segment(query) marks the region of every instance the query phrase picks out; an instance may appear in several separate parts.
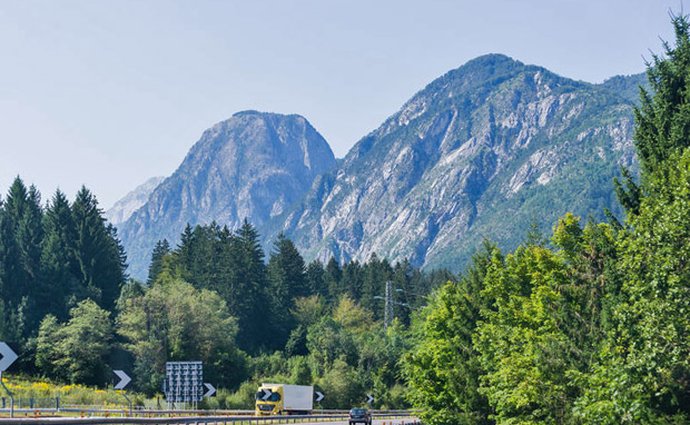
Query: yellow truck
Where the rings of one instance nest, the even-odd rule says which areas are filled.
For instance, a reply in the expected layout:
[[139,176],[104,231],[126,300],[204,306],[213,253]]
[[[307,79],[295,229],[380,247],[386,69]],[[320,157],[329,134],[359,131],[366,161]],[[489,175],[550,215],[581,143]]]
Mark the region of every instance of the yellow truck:
[[313,409],[313,396],[314,398],[313,386],[263,383],[259,388],[256,394],[256,406],[255,411],[257,416],[294,415],[307,415],[311,413]]

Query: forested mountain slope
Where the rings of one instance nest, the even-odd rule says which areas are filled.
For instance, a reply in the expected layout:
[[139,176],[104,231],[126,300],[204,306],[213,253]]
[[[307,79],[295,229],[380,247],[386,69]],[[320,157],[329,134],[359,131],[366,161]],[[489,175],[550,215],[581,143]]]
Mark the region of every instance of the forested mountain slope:
[[285,216],[273,231],[286,233],[309,258],[365,259],[375,252],[394,261],[407,257],[416,265],[429,268],[446,267],[460,271],[475,248],[486,238],[496,241],[502,248],[513,249],[523,238],[532,221],[547,231],[564,212],[600,217],[606,207],[619,213],[611,181],[621,167],[634,164],[631,132],[633,123],[631,91],[641,76],[617,77],[598,86],[561,77],[541,67],[523,64],[503,55],[492,54],[478,58],[434,81],[410,99],[400,110],[354,146],[336,172],[319,178],[301,207]]

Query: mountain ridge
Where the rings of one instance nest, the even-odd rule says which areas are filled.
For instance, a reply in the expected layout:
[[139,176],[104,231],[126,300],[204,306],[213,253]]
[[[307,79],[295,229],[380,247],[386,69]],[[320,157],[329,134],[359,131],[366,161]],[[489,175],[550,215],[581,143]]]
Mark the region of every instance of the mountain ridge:
[[[598,84],[572,80],[535,65],[528,65],[501,54],[488,54],[472,60],[427,84],[375,129],[358,141],[342,159],[335,160],[326,141],[319,137],[330,153],[327,166],[308,176],[289,201],[268,212],[246,215],[264,237],[265,247],[282,232],[294,240],[307,259],[335,257],[341,261],[367,259],[373,252],[392,261],[408,258],[415,265],[429,268],[446,267],[459,271],[482,239],[489,237],[508,250],[522,239],[497,218],[512,213],[514,224],[527,228],[534,217],[543,217],[542,230],[546,232],[556,218],[567,209],[580,214],[601,216],[604,207],[620,213],[612,188],[611,179],[618,174],[620,165],[635,166],[632,129],[633,89],[643,75],[617,76]],[[219,143],[217,127],[226,121],[262,118],[269,123],[276,118],[309,121],[298,115],[281,115],[248,110],[235,113],[231,118],[206,130],[171,178],[183,169],[196,172],[177,176],[178,187],[168,185],[160,190],[168,194],[168,203],[152,198],[154,208],[141,207],[149,217],[121,232],[126,248],[141,235],[131,231],[133,227],[146,234],[146,222],[175,219],[177,227],[185,217],[194,225],[214,221],[237,228],[237,213],[229,220],[228,207],[221,213],[202,205],[205,214],[178,215],[173,201],[176,197],[198,202],[179,186],[184,179],[199,179],[199,175],[213,171],[211,151],[202,141]],[[243,156],[248,163],[238,165],[238,175],[257,158]],[[266,189],[274,192],[281,187],[279,176]],[[271,166],[280,166],[287,157],[278,154]],[[242,196],[240,184],[230,185],[230,192]],[[147,234],[148,253],[155,242],[154,234]],[[218,193],[219,199],[207,198],[206,202],[228,202]],[[302,156],[302,165],[308,168],[308,155]],[[141,256],[146,248],[141,244],[135,251]],[[174,243],[180,233],[167,236]],[[139,259],[136,270],[145,270]],[[189,160],[197,166],[184,167]]]
[[[569,93],[584,92],[594,97],[608,97],[609,88],[564,78],[541,67],[523,64],[504,55],[491,54],[483,56],[443,75],[418,92],[380,126],[359,141],[345,157],[337,175],[319,179],[325,186],[313,189],[306,201],[312,206],[288,214],[280,231],[293,238],[308,258],[323,258],[333,255],[343,261],[355,259],[362,261],[375,252],[392,260],[410,258],[413,264],[434,267],[434,262],[428,263],[426,259],[429,249],[434,249],[440,226],[461,212],[466,215],[466,226],[471,227],[481,205],[474,205],[492,174],[491,169],[510,143],[529,143],[532,136],[546,136],[537,131],[532,135],[520,132],[504,136],[505,146],[499,143],[485,151],[495,126],[496,108],[484,111],[483,121],[494,121],[493,125],[484,125],[484,132],[473,137],[448,137],[448,131],[453,121],[470,123],[464,130],[470,136],[472,127],[473,112],[454,107],[452,97],[470,94],[463,102],[480,100],[491,88],[507,84],[520,75],[530,75],[533,81],[522,81],[522,94],[531,86],[535,96],[550,100],[535,105],[530,117],[536,121],[528,132],[550,121],[555,98],[548,93],[556,91],[564,97],[560,101],[568,101]],[[425,181],[425,175],[444,159],[453,163],[450,153],[462,156],[458,150],[464,145],[465,151],[478,154],[467,157],[468,162],[454,171],[465,169],[466,174],[457,176],[462,191],[454,194],[466,198],[442,213],[440,218],[433,216],[439,212],[431,199],[405,199],[411,193],[428,189],[441,180]],[[631,104],[621,98],[613,108],[621,108],[625,150],[620,162],[630,165],[632,156],[631,133]],[[426,147],[422,137],[418,140],[406,129],[420,130],[420,123],[413,124],[432,107],[438,109],[430,121],[424,122],[422,130],[444,129],[435,135],[437,140]],[[423,223],[424,217],[420,216],[414,226],[408,226],[405,231],[394,231],[395,221],[408,221],[410,201],[417,201],[416,211],[427,209],[432,222]],[[408,168],[393,180],[378,170],[391,170],[402,162],[423,164],[422,169]],[[408,158],[383,160],[388,151],[412,156]],[[357,189],[375,187],[379,180],[387,183],[375,193]],[[352,210],[367,210],[365,218],[341,213]],[[502,111],[512,111],[521,101],[513,99]],[[422,230],[425,236],[410,240],[409,235]],[[608,198],[605,205],[615,210],[615,200]],[[460,268],[451,261],[444,261],[439,265]],[[516,190],[521,189],[520,177],[513,181]],[[550,161],[549,156],[542,155],[534,161]],[[394,146],[406,137],[411,142],[404,145]],[[612,178],[617,173],[608,166],[607,175]],[[470,254],[466,251],[460,263],[465,263]],[[542,174],[542,181],[546,184],[551,177]],[[371,213],[378,209],[380,214],[374,220]],[[566,129],[562,126],[551,131],[562,132]],[[382,201],[390,211],[381,211]],[[407,207],[396,210],[400,203]],[[514,245],[516,241],[511,239],[509,245]],[[463,209],[461,204],[472,207]]]

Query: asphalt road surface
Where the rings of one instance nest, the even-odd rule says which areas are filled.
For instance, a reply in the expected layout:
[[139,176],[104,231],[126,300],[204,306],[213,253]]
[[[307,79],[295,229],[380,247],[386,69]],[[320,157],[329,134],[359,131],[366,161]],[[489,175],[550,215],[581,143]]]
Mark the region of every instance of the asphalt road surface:
[[[376,419],[373,421],[373,425],[404,425],[419,424],[419,420],[415,418],[406,418],[402,419]],[[331,425],[349,425],[348,421],[329,421],[327,422],[321,421],[319,422],[303,422],[297,423],[303,425],[322,425],[326,424]]]

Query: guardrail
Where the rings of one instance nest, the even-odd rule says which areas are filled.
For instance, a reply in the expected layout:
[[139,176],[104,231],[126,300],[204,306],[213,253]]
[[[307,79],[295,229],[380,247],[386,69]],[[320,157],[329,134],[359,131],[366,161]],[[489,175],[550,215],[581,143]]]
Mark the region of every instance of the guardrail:
[[[46,418],[14,418],[0,419],[0,424],[5,425],[108,425],[138,425],[142,424],[155,425],[175,425],[179,424],[188,425],[215,425],[240,424],[255,425],[284,424],[306,422],[324,422],[347,421],[348,415],[337,415],[305,415],[283,416],[209,416],[175,417],[139,418],[129,417],[125,418],[119,417],[101,417],[79,418],[60,417]],[[404,419],[408,417],[395,414],[375,414],[374,419]],[[409,425],[418,423],[416,418],[409,417]]]
[[[44,414],[75,413],[87,416],[105,415],[137,416],[160,416],[165,415],[169,416],[173,415],[178,416],[184,415],[193,416],[212,416],[235,417],[243,417],[254,416],[255,410],[199,410],[183,409],[179,410],[171,409],[166,410],[144,409],[135,409],[131,411],[131,415],[128,409],[124,408],[101,408],[94,406],[66,406],[58,409],[52,408],[15,408],[14,413],[34,414],[39,415]],[[400,417],[414,416],[417,412],[408,410],[372,410],[372,415],[377,416],[392,415]],[[346,416],[350,410],[335,410],[319,409],[314,411],[310,417],[323,416],[331,417],[335,415]],[[10,408],[0,409],[0,413],[10,413]]]

